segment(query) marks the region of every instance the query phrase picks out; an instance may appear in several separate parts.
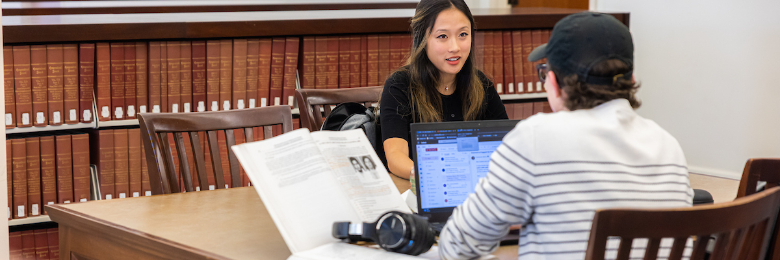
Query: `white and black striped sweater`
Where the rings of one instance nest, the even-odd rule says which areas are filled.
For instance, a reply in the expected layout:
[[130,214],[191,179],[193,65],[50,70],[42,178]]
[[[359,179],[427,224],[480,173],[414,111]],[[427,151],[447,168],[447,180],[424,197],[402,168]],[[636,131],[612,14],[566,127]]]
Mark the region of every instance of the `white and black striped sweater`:
[[[521,122],[503,139],[503,143],[492,156],[487,177],[481,180],[476,189],[462,205],[456,208],[440,236],[439,244],[441,259],[467,259],[493,252],[500,238],[506,234],[510,225],[522,224],[519,243],[518,259],[583,259],[595,209],[625,207],[644,208],[682,207],[691,205],[693,193],[689,183],[685,157],[676,139],[652,121],[638,116],[625,99],[616,99],[591,109],[535,115]],[[607,258],[614,258],[617,243],[610,243],[612,250],[607,252]],[[632,256],[642,256],[641,244],[635,243],[639,250],[632,251]],[[661,250],[660,255],[668,254],[667,250]]]

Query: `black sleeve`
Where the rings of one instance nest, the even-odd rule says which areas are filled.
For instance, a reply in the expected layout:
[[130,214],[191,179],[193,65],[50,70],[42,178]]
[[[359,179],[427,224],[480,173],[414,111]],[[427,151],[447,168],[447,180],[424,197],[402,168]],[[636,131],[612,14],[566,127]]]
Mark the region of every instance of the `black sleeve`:
[[478,71],[478,75],[483,84],[485,88],[485,101],[484,108],[481,120],[488,120],[509,119],[504,105],[492,82],[480,71]]
[[380,102],[380,121],[382,137],[383,142],[390,138],[401,138],[409,142],[410,135],[409,130],[409,126],[412,121],[411,111],[409,99],[410,99],[409,90],[409,79],[401,72],[395,72],[392,76],[387,79],[384,86]]

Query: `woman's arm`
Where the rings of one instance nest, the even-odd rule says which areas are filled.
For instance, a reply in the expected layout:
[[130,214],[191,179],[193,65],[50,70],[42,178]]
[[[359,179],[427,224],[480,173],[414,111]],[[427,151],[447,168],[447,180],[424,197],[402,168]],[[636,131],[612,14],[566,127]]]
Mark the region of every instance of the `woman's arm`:
[[409,153],[408,142],[401,138],[389,138],[383,142],[389,170],[393,174],[399,177],[406,179],[410,178],[411,171],[414,166],[413,161],[409,157]]

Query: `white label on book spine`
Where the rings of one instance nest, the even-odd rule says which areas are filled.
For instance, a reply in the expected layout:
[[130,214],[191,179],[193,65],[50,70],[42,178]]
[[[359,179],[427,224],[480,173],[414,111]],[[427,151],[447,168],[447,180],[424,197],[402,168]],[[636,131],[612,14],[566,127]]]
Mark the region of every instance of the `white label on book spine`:
[[112,199],[112,195],[110,194],[106,194],[105,199],[107,200],[111,200]]
[[92,118],[91,114],[91,110],[87,110],[89,109],[83,111],[83,121],[87,122],[91,122],[91,118]]
[[261,107],[263,107],[267,106],[267,99],[265,98],[261,98],[261,102],[260,103]]
[[209,190],[215,190],[215,185],[209,185]]
[[121,107],[116,107],[115,114],[116,118],[118,119],[122,119],[124,114],[123,108]]
[[146,191],[145,194],[145,196],[151,196],[151,194],[152,196],[151,191]]
[[237,109],[244,109],[245,107],[245,103],[243,99],[239,99],[237,102]]
[[64,203],[67,204],[71,202],[70,200],[65,200]]
[[27,125],[30,124],[30,117],[29,113],[23,113],[22,116],[22,123],[23,125]]
[[288,96],[288,104],[289,106],[293,106],[294,104],[294,96]]
[[230,101],[226,100],[223,103],[223,110],[230,110],[231,106]]
[[515,92],[514,89],[514,85],[513,83],[509,83],[508,86],[508,92],[511,93]]
[[517,85],[517,92],[520,93],[524,92],[524,83],[522,82],[518,82]]
[[31,207],[32,215],[35,216],[39,215],[39,205],[37,204],[32,204]]
[[195,187],[196,191],[200,191],[200,187],[198,186]]
[[119,198],[126,198],[126,194],[124,193],[119,193]]
[[280,97],[274,97],[274,105],[276,106],[281,105],[281,101]]
[[140,106],[139,107],[139,113],[146,113],[147,111],[147,107],[146,105],[142,105]]
[[226,189],[230,187],[229,186],[228,184],[225,184],[225,187]]
[[5,119],[6,125],[12,125],[13,123],[13,115],[9,113],[7,113]]
[[110,108],[107,106],[103,106],[101,110],[101,117],[106,118],[110,117]]
[[133,197],[139,197],[140,193],[139,195],[139,192],[133,192]]
[[48,205],[52,205],[55,203],[51,201],[46,204]]
[[128,116],[130,117],[134,117],[135,115],[136,114],[134,105],[129,105],[127,109]]
[[542,90],[542,83],[538,81],[536,83],[536,88],[538,92],[541,92]]
[[249,99],[249,108],[255,108],[256,106],[256,99]]
[[180,112],[178,110],[179,107],[178,104],[172,104],[171,111],[172,113],[176,113]]
[[154,105],[152,111],[154,113],[159,113],[161,112],[160,107],[160,105]]
[[85,198],[83,198],[79,200],[81,201],[79,202],[85,202],[89,201]]
[[496,83],[496,87],[497,93],[501,94],[502,92],[503,94],[503,87],[502,83],[498,83],[497,85]]
[[205,102],[203,101],[199,101],[197,107],[197,111],[200,112],[204,112],[205,110]]
[[533,82],[528,82],[527,88],[529,93],[534,91],[534,89]]
[[211,110],[212,111],[218,111],[219,109],[218,102],[216,101],[212,101]]
[[69,112],[69,119],[70,121],[74,121],[78,120],[77,114],[77,110],[75,109],[71,109]]
[[41,124],[45,123],[45,114],[42,112],[37,112],[36,115],[36,122],[37,124]]
[[54,112],[53,113],[53,122],[56,124],[61,123],[61,115],[60,111],[56,111]]
[[191,107],[190,103],[184,103],[183,108],[184,108],[183,112],[186,113],[192,112],[191,111]]
[[24,217],[25,215],[25,209],[23,205],[19,206],[18,205],[17,216],[18,217]]

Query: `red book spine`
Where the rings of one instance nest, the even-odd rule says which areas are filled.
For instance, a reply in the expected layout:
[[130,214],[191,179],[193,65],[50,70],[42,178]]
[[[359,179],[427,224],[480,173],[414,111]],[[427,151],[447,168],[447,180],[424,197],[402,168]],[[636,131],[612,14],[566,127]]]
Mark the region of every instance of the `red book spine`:
[[71,135],[60,135],[55,136],[56,146],[56,187],[57,203],[70,203],[74,201],[73,197],[74,195],[74,188],[73,183],[74,179],[73,168],[74,170]]
[[362,35],[360,38],[360,86],[363,87],[368,86],[368,36]]
[[135,42],[135,80],[136,96],[135,103],[137,107],[137,113],[145,113],[149,112],[147,105],[148,105],[148,77],[147,79],[148,71],[148,58],[147,42]]
[[202,112],[206,111],[206,41],[192,41],[192,86],[193,90],[192,97],[193,111]]
[[[151,188],[150,184],[146,158],[145,149],[143,143],[141,143],[140,146],[140,152],[141,162],[141,186],[142,196],[151,196]],[[138,140],[142,142],[142,139]]]
[[217,136],[218,142],[220,159],[222,164],[222,169],[223,177],[225,185],[225,188],[230,188],[235,186],[232,185],[230,171],[229,160],[227,152],[227,146],[225,133],[223,131],[219,131]]
[[484,72],[485,68],[484,67],[485,43],[485,32],[477,31],[474,35],[474,51],[473,49],[474,54],[472,55],[475,59],[474,60],[474,66],[479,70]]
[[21,259],[38,259],[36,258],[35,245],[35,238],[34,231],[32,230],[26,230],[28,231],[23,231],[21,232],[22,240],[22,252],[23,258]]
[[46,205],[52,205],[57,203],[57,165],[55,157],[55,147],[54,136],[44,136],[40,138],[40,157],[41,179],[42,200],[41,209],[43,214],[47,214],[43,206]]
[[326,89],[328,80],[328,62],[327,58],[328,46],[328,36],[316,36],[315,39],[315,89]]
[[[389,66],[388,71],[393,71],[400,67],[401,59],[401,35],[397,34],[392,34],[394,35],[390,35],[390,62],[391,62]],[[389,73],[385,75],[389,77]]]
[[231,110],[232,92],[232,56],[232,40],[220,40],[220,63],[219,98],[222,110]]
[[136,100],[137,96],[136,83],[136,54],[135,43],[125,43],[124,46],[123,62],[124,86],[123,84],[124,92],[124,108],[126,119],[135,119],[137,111]]
[[520,94],[524,93],[524,65],[526,61],[523,59],[522,42],[522,38],[521,31],[511,31],[512,41],[513,65],[513,71],[514,81],[516,88],[515,93]]
[[257,97],[260,107],[270,105],[270,88],[271,70],[273,42],[269,37],[265,39],[260,39],[259,56],[258,88],[258,95]]
[[25,139],[14,139],[10,140],[12,145],[13,155],[13,209],[13,219],[26,218],[27,216],[27,210],[28,206],[27,195],[27,182],[26,143]]
[[314,36],[307,36],[303,38],[303,43],[301,68],[298,69],[301,74],[301,89],[315,89],[316,69],[316,41]]
[[13,50],[13,46],[3,46],[3,53],[4,61],[3,59],[4,69],[4,80],[5,122],[6,128],[12,128],[16,127],[15,112],[16,103],[15,105],[14,83]]
[[79,57],[78,50],[78,45],[74,44],[64,44],[63,47],[63,110],[64,123],[69,124],[77,124],[79,121],[78,113],[79,107],[79,76],[78,61]]
[[160,92],[160,112],[166,113],[170,112],[169,107],[169,101],[168,78],[168,69],[169,71],[167,55],[168,47],[167,42],[161,42],[160,45]]
[[505,109],[506,112],[509,120],[514,120],[516,119],[514,115],[514,105],[516,104],[510,103],[504,103]]
[[97,139],[89,141],[92,146],[97,146],[97,149],[90,149],[100,151],[96,154],[91,154],[91,162],[97,164],[99,176],[101,199],[108,200],[115,198],[114,186],[115,180],[115,173],[114,144],[114,130],[100,130],[97,135],[90,136]]
[[283,78],[283,87],[282,96],[284,105],[288,105],[292,107],[294,104],[294,94],[296,87],[297,71],[299,48],[299,37],[287,37],[286,42],[284,63],[285,61]]
[[368,86],[376,86],[380,85],[379,72],[379,35],[369,35],[367,39],[367,49],[368,53],[367,62],[367,76]]
[[28,127],[32,126],[32,110],[31,67],[31,51],[30,46],[14,46],[13,49],[14,88],[16,100],[16,108],[17,126],[22,127]]
[[206,41],[206,61],[207,93],[207,100],[206,104],[209,111],[219,111],[220,89],[220,50],[221,46],[218,40]]
[[284,60],[285,38],[279,37],[275,37],[273,40],[271,62],[271,74],[270,97],[271,105],[281,105],[284,69]]
[[129,159],[128,154],[129,150],[128,129],[113,129],[114,139],[114,172],[115,176],[114,191],[118,199],[119,198],[124,198],[129,197]]
[[6,155],[7,161],[6,159],[7,166],[6,170],[7,188],[7,195],[8,217],[9,221],[13,216],[12,210],[13,208],[13,146],[11,140],[6,140]]
[[71,136],[71,147],[73,174],[72,182],[73,180],[73,202],[85,202],[90,200],[90,181],[91,177],[90,170],[90,156],[89,149],[90,151],[89,134],[76,134]]
[[494,80],[493,62],[494,50],[494,46],[493,42],[494,38],[494,32],[490,31],[486,31],[488,32],[484,32],[484,68],[483,72],[487,75],[486,76],[492,80]]
[[412,42],[411,35],[407,34],[403,34],[405,35],[402,35],[402,55],[401,66],[405,65],[411,54]]
[[141,151],[140,149],[141,143],[141,136],[139,128],[135,128],[131,129],[128,129],[128,152],[129,186],[129,194],[133,197],[137,197],[141,196],[142,190],[141,167],[141,161],[144,157],[139,156]]
[[33,113],[34,117],[33,126],[46,126],[47,122],[46,118],[48,113],[48,97],[47,90],[48,92],[47,61],[46,45],[33,45],[31,48],[31,58],[32,80]]
[[151,113],[161,113],[161,42],[149,42],[148,65],[148,93],[149,99],[148,104]]
[[113,114],[112,117],[113,120],[119,120],[126,119],[125,98],[125,57],[125,43],[110,43],[111,84],[110,82],[111,90],[111,105]]
[[512,38],[511,31],[503,31],[503,50],[504,82],[505,86],[504,90],[505,94],[515,94],[514,81],[514,75],[513,64],[514,66],[512,47]]
[[525,87],[526,93],[535,93],[534,85],[536,74],[536,70],[534,64],[530,62],[526,62],[530,54],[533,49],[533,43],[530,29],[521,31],[522,51],[522,59],[524,62],[524,81],[526,85]]
[[112,90],[111,85],[112,81],[111,76],[111,51],[109,43],[97,43],[96,50],[97,99],[98,117],[99,121],[106,121],[111,120],[112,102]]
[[15,260],[19,259],[23,259],[23,253],[22,255],[23,247],[22,236],[22,232],[10,232],[9,235],[9,251],[10,259]]
[[258,106],[257,100],[258,88],[259,58],[259,39],[248,39],[247,42],[246,71],[246,97],[249,108],[253,108]]
[[27,213],[30,216],[39,216],[41,213],[41,199],[42,201],[41,192],[41,184],[40,141],[40,137],[29,137],[25,139],[26,146],[27,178],[27,199],[29,207]]
[[351,88],[360,87],[360,65],[361,51],[360,36],[350,36],[349,39],[349,87]]
[[[533,48],[535,48],[541,45],[542,43],[542,31],[540,30],[533,30],[531,31],[532,35]],[[535,80],[534,78],[535,88],[535,92],[540,93],[544,90],[542,90],[542,85],[537,76]],[[536,66],[537,65],[543,63],[541,62],[543,61],[538,61],[533,63],[534,71]]]
[[246,39],[235,39],[233,42],[232,67],[233,71],[232,84],[232,107],[236,109],[243,109],[247,107],[246,93],[247,91],[247,52],[248,44]]
[[342,36],[338,38],[339,45],[338,58],[338,76],[339,80],[338,84],[338,88],[350,88],[350,72],[351,72],[350,68],[351,63],[350,54],[351,48],[350,41],[350,37]]
[[379,35],[378,46],[379,50],[378,57],[379,60],[378,65],[378,79],[379,81],[377,85],[382,85],[385,81],[389,73],[390,69],[390,35]]
[[[542,44],[547,44],[549,40],[551,31],[552,30],[548,29],[546,30],[542,30]],[[544,86],[545,85],[540,82],[538,84],[542,86],[539,89],[540,92],[545,92]],[[548,63],[547,62],[546,58],[543,59],[539,62],[542,64]],[[545,106],[549,106],[549,103],[544,102]],[[549,112],[552,112],[551,107]]]
[[41,260],[46,259],[50,259],[48,253],[49,253],[48,246],[48,236],[45,229],[37,229],[33,231],[34,235],[35,245],[35,251],[36,259]]
[[79,45],[79,111],[80,121],[85,123],[92,122],[94,113],[93,108],[93,101],[95,93],[95,44],[91,43],[83,43]]
[[338,55],[339,53],[339,42],[338,37],[332,36],[326,38],[327,44],[327,50],[326,54],[327,60],[327,73],[326,71],[327,79],[326,88],[331,89],[335,89],[339,87],[338,81],[339,71],[339,59]]
[[167,108],[168,112],[177,113],[181,112],[181,85],[180,72],[181,68],[180,59],[180,42],[170,41],[167,44],[167,73],[168,77],[167,84],[168,91],[167,94],[168,106]]
[[58,228],[49,228],[51,229],[46,229],[47,237],[48,237],[49,255],[50,259],[54,260],[59,259],[59,245],[58,232]]
[[190,41],[184,41],[180,43],[180,89],[180,96],[181,108],[184,113],[188,113],[193,111],[192,102],[193,87],[192,82],[192,47]]
[[493,34],[494,39],[493,42],[493,52],[494,50],[493,59],[493,71],[494,81],[496,89],[499,94],[504,94],[504,64],[503,57],[504,59],[503,50],[503,37],[501,31],[495,31]]

